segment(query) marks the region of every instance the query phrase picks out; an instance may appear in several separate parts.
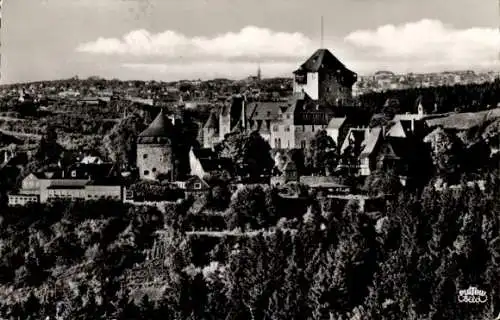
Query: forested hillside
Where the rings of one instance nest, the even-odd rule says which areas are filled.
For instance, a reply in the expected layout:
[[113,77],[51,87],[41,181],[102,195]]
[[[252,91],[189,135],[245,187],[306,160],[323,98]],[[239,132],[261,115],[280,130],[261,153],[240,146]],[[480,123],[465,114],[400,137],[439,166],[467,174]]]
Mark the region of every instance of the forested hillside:
[[[271,190],[250,189],[232,200],[224,219],[228,225],[236,218],[260,217],[248,231],[277,224],[281,227],[269,231],[219,237],[186,235],[183,231],[189,228],[189,204],[181,203],[168,207],[164,215],[153,209],[133,208],[107,201],[13,208],[1,212],[1,315],[6,317],[38,319],[58,313],[68,319],[276,319],[492,319],[500,310],[500,219],[500,186],[497,172],[491,172],[486,178],[485,191],[463,185],[458,189],[439,192],[428,186],[421,194],[402,192],[377,214],[361,213],[353,202],[340,212],[337,207],[310,199],[301,219],[282,218],[283,204],[275,201]],[[484,304],[461,304],[457,302],[457,291],[475,286],[487,292],[489,300]],[[166,223],[166,240],[158,241],[155,230],[163,229]],[[244,205],[249,208],[248,216],[234,215]],[[282,227],[288,224],[297,230]]]

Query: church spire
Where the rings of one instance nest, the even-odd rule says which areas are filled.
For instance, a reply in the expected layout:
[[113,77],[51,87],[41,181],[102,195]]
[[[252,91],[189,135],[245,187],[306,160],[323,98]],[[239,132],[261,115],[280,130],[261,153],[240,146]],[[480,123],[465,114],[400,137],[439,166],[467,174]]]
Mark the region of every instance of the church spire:
[[261,78],[261,67],[259,62],[258,64],[257,76],[257,80],[259,80],[260,82]]

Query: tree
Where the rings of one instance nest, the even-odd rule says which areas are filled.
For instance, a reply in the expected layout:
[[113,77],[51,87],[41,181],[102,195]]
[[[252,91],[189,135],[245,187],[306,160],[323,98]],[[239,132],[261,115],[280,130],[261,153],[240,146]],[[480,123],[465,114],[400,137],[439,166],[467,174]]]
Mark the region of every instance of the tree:
[[394,172],[390,171],[376,171],[365,180],[365,184],[363,188],[368,194],[372,196],[391,195],[396,195],[402,190],[402,186],[399,178]]
[[122,120],[105,136],[103,143],[104,147],[107,151],[106,153],[110,155],[111,159],[125,166],[134,166],[136,162],[136,138],[146,127],[143,118],[136,114],[135,114]]
[[360,163],[359,157],[361,153],[362,146],[359,140],[348,138],[348,143],[345,149],[340,151],[340,163],[342,168],[344,168],[344,171],[347,171],[347,175],[352,176],[356,174],[358,170]]
[[464,147],[462,142],[458,139],[456,135],[446,132],[443,128],[438,128],[425,137],[424,142],[429,143],[431,148],[431,157],[437,174],[446,179],[457,179],[461,172],[461,160],[464,154]]
[[41,307],[39,299],[35,296],[33,292],[31,292],[27,300],[24,304],[23,310],[24,308],[25,315],[29,315],[33,317],[34,318],[38,318]]
[[139,309],[140,318],[143,319],[151,319],[154,308],[154,307],[150,300],[148,295],[147,294],[142,297],[142,298],[138,307]]
[[307,151],[306,164],[313,173],[323,175],[331,174],[335,169],[338,163],[337,150],[335,143],[332,137],[328,136],[326,130],[322,130],[317,132],[315,136],[311,141],[310,146]]
[[269,143],[263,139],[261,135],[256,131],[249,134],[233,133],[229,134],[222,143],[222,149],[220,153],[221,156],[233,159],[236,167],[237,174],[242,177],[246,177],[252,180],[254,179],[259,180],[263,175],[266,176],[271,174],[272,169],[274,166],[274,161],[271,156],[270,151],[271,149]]
[[57,133],[55,128],[51,126],[48,126],[41,140],[37,150],[35,154],[35,159],[43,165],[50,165],[57,164],[61,158],[65,149],[57,143]]
[[240,190],[234,195],[226,216],[227,218],[227,224],[230,229],[239,228],[244,231],[249,227],[252,229],[257,229],[266,227],[271,225],[275,225],[276,221],[276,217],[273,216],[273,212],[269,210],[269,202],[266,193],[262,187],[258,186],[254,187],[248,186]]

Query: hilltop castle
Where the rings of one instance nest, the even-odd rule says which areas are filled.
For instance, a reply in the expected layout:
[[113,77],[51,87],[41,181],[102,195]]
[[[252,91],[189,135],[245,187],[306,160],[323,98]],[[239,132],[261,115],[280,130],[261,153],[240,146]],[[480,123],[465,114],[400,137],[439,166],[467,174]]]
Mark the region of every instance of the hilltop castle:
[[247,132],[256,130],[269,142],[271,147],[281,149],[306,148],[318,130],[325,129],[332,134],[337,143],[340,129],[344,122],[345,118],[334,119],[342,108],[352,105],[352,88],[357,79],[357,75],[348,69],[327,49],[319,49],[294,72],[293,85],[293,95],[287,102],[247,102],[245,96],[237,96],[233,98],[230,104],[223,107],[219,114],[218,125],[214,115],[210,116],[204,128],[204,146],[210,148],[217,142],[223,140],[225,135],[235,131]]

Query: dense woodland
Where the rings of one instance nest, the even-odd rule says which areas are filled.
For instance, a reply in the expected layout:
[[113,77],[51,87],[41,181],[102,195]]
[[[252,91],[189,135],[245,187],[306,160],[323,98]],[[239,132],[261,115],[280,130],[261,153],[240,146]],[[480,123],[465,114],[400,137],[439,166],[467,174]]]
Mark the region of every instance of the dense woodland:
[[[169,206],[163,215],[154,209],[134,208],[111,202],[59,203],[1,210],[1,296],[9,295],[8,287],[29,289],[20,301],[13,303],[14,295],[2,299],[1,315],[15,319],[39,319],[48,315],[54,316],[59,302],[67,319],[200,319],[249,319],[491,319],[500,311],[499,262],[500,255],[499,182],[497,172],[490,172],[484,192],[475,187],[439,193],[428,186],[420,195],[402,191],[376,215],[361,214],[352,202],[342,211],[327,201],[321,203],[311,197],[295,209],[296,218],[283,217],[285,203],[277,201],[272,189],[248,188],[232,199],[222,222],[226,228],[239,227],[248,231],[268,228],[269,232],[222,238],[190,237],[183,233],[194,220],[189,218],[189,202]],[[165,225],[170,235],[162,249],[165,254],[157,271],[166,288],[161,294],[137,296],[126,277],[138,265],[146,265],[145,254],[153,245],[155,232]],[[457,303],[457,292],[472,285],[488,292],[488,302],[480,305]],[[62,279],[71,280],[72,285],[56,285],[62,269],[70,272]]]
[[361,106],[372,114],[379,113],[384,110],[384,105],[388,99],[395,99],[398,103],[394,112],[400,113],[415,112],[417,98],[421,96],[433,106],[436,104],[436,113],[444,113],[456,111],[465,112],[474,112],[496,107],[500,100],[500,79],[495,81],[490,83],[447,86],[424,88],[416,88],[401,90],[391,90],[383,92],[375,92],[362,95],[358,99]]

